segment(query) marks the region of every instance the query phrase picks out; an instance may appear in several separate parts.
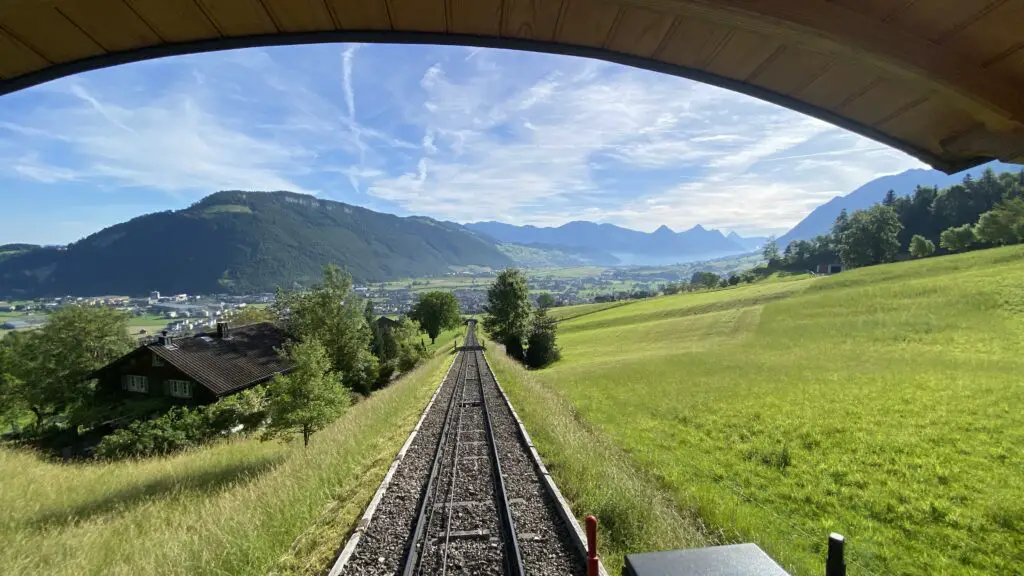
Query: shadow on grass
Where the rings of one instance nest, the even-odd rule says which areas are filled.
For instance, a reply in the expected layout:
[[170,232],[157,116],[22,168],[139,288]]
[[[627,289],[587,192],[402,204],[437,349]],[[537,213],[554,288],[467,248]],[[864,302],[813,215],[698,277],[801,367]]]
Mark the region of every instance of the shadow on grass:
[[149,501],[196,493],[211,494],[251,482],[278,466],[285,459],[283,454],[259,460],[211,470],[198,474],[154,480],[129,487],[112,493],[100,498],[70,507],[56,510],[47,510],[39,514],[29,522],[30,526],[40,529],[63,525],[71,525],[107,514],[123,514],[128,512],[134,507]]

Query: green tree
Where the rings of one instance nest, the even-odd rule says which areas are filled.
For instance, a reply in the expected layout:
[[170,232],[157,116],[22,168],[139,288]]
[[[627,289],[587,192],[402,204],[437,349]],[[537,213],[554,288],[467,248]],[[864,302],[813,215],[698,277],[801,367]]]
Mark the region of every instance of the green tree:
[[680,284],[676,283],[668,283],[663,286],[662,290],[665,295],[673,295],[679,293],[683,288]]
[[485,307],[486,315],[483,321],[484,329],[492,339],[499,341],[505,345],[507,353],[518,358],[522,358],[523,342],[528,334],[530,324],[531,306],[527,281],[523,272],[515,268],[509,268],[501,272],[487,291],[488,302]]
[[850,215],[844,207],[836,217],[836,221],[833,222],[833,229],[827,239],[834,253],[839,255],[840,247],[842,243],[843,236],[850,227]]
[[351,277],[334,265],[328,265],[324,267],[322,282],[306,292],[293,291],[287,292],[279,290],[273,307],[288,333],[299,341],[319,341],[326,350],[335,371],[341,374],[344,386],[367,395],[378,377],[378,361],[371,351],[372,332],[364,317],[364,304],[352,289]]
[[28,408],[24,398],[23,383],[14,373],[17,369],[14,364],[19,361],[22,348],[18,341],[26,332],[12,332],[4,339],[0,340],[0,422],[6,423],[16,421]]
[[537,299],[537,304],[538,308],[545,309],[551,308],[556,306],[557,302],[556,298],[551,294],[546,292],[539,295]]
[[911,241],[909,250],[910,254],[916,258],[922,258],[930,256],[935,252],[935,246],[932,241],[920,235],[914,235]]
[[227,316],[232,326],[243,326],[251,324],[267,322],[274,322],[276,318],[273,312],[265,308],[260,308],[250,305],[243,308],[236,309]]
[[442,330],[451,329],[460,325],[462,320],[458,302],[454,295],[450,292],[438,291],[432,291],[419,294],[408,315],[412,319],[418,322],[420,326],[428,335],[433,343]]
[[944,249],[953,252],[961,251],[970,247],[976,240],[974,229],[970,224],[963,224],[965,225],[949,228],[942,232],[940,238],[940,246]]
[[534,315],[528,340],[528,345],[526,353],[526,362],[530,367],[537,368],[546,366],[558,360],[560,356],[556,341],[557,325],[553,319],[547,316],[545,308],[539,308]]
[[766,241],[762,249],[762,255],[766,261],[770,263],[779,260],[781,257],[777,242],[775,236],[770,236]]
[[2,376],[4,392],[32,411],[40,425],[53,416],[65,414],[89,402],[93,393],[93,383],[86,378],[90,373],[131,350],[135,343],[127,333],[127,315],[107,308],[89,308],[77,306],[67,306],[51,314],[46,325],[38,330],[8,336],[2,342],[3,356]]
[[421,344],[418,334],[421,330],[417,322],[406,317],[402,317],[389,331],[390,338],[394,343],[394,347],[397,352],[398,369],[403,372],[410,370],[416,366],[421,360],[427,356],[427,349]]
[[371,352],[375,355],[382,364],[385,352],[383,348],[385,344],[383,340],[383,333],[378,323],[373,300],[367,298],[364,308],[364,319],[371,332],[370,347]]
[[889,207],[878,204],[869,209],[855,212],[842,234],[840,240],[840,256],[845,265],[853,267],[864,266],[893,261],[899,252],[900,246],[898,235],[902,226],[895,211]]
[[889,207],[893,207],[895,205],[897,198],[894,190],[890,189],[886,194],[883,199],[882,204]]
[[1024,239],[1024,200],[1017,198],[1010,198],[1001,202],[993,209],[981,215],[974,229],[975,234],[979,240],[986,243],[998,245],[1015,244]]
[[427,353],[426,348],[422,345],[418,336],[420,329],[418,323],[406,317],[402,317],[398,322],[390,326],[382,327],[378,330],[380,344],[378,348],[377,355],[380,363],[379,376],[376,386],[381,388],[387,384],[396,370],[404,372],[413,369]]
[[268,388],[267,412],[269,419],[264,435],[264,439],[287,438],[295,434],[302,434],[304,446],[308,446],[310,437],[340,416],[350,401],[348,395],[339,382],[339,374],[332,369],[332,361],[326,348],[315,338],[290,345],[288,355],[294,363],[294,369],[289,373],[276,376],[271,382]]
[[714,288],[718,286],[721,280],[720,276],[712,272],[706,271],[698,271],[693,273],[690,283],[693,287],[706,288]]

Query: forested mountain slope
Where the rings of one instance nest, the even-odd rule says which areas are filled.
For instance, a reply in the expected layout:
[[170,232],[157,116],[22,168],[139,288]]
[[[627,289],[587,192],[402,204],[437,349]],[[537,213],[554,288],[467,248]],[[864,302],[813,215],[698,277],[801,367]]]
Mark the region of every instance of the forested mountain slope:
[[324,264],[333,262],[347,270],[357,282],[440,274],[455,266],[472,265],[502,267],[513,262],[490,241],[457,224],[420,217],[399,217],[306,195],[284,192],[249,192],[227,191],[215,193],[186,209],[149,214],[106,228],[64,248],[38,248],[25,250],[0,260],[0,297],[55,295],[145,294],[152,290],[195,293],[271,291],[279,286],[308,285],[316,281]]

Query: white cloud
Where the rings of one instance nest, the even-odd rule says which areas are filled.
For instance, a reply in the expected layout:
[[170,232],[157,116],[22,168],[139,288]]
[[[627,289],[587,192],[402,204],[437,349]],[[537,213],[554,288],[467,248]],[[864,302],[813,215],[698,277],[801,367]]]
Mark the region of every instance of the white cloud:
[[[424,92],[423,105],[409,120],[424,130],[423,149],[431,156],[430,169],[379,178],[368,185],[369,193],[401,205],[405,210],[460,220],[496,219],[519,223],[558,224],[581,218],[611,221],[651,231],[662,223],[681,230],[699,223],[741,230],[779,229],[793,225],[817,205],[834,195],[846,193],[873,177],[921,165],[914,160],[815,119],[721,89],[676,78],[578,59],[562,60],[533,74],[531,82],[509,75],[509,52],[479,52],[472,61],[428,66],[418,83]],[[842,157],[842,163],[808,162],[818,155]],[[787,155],[797,162],[773,160]],[[433,154],[437,148],[458,153]]]
[[121,104],[74,82],[67,91],[74,97],[70,105],[46,111],[31,118],[31,127],[20,131],[41,142],[53,138],[64,144],[81,165],[75,169],[41,160],[38,153],[10,164],[12,171],[39,181],[87,180],[108,182],[120,186],[145,188],[174,193],[196,191],[206,193],[219,189],[282,189],[310,192],[293,179],[307,151],[249,135],[204,108],[201,102],[189,94],[179,93],[146,100],[139,105]]
[[817,120],[736,93],[677,78],[591,60],[480,49],[345,45],[293,48],[291,61],[266,48],[161,61],[163,73],[178,69],[179,79],[129,91],[84,77],[51,84],[45,90],[55,105],[41,105],[21,115],[0,114],[0,172],[31,182],[113,185],[182,193],[208,193],[219,188],[276,189],[330,193],[351,188],[353,199],[380,207],[462,221],[489,219],[553,226],[574,219],[604,220],[651,231],[662,223],[679,230],[698,224],[748,232],[791,227],[817,204],[881,175],[921,165],[916,160]]
[[31,152],[11,162],[10,167],[14,172],[26,178],[47,184],[61,182],[73,181],[81,179],[81,174],[74,170],[50,165],[40,160],[37,153]]

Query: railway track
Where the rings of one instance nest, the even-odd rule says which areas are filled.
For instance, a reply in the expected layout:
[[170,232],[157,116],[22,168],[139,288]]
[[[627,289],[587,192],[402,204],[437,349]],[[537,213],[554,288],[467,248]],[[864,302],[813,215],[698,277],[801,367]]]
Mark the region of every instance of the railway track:
[[400,574],[407,576],[426,574],[481,574],[519,576],[525,574],[585,575],[584,561],[572,539],[572,528],[563,522],[519,432],[518,425],[479,348],[471,322],[461,351],[420,425],[419,430],[350,558],[343,559],[340,574]]

